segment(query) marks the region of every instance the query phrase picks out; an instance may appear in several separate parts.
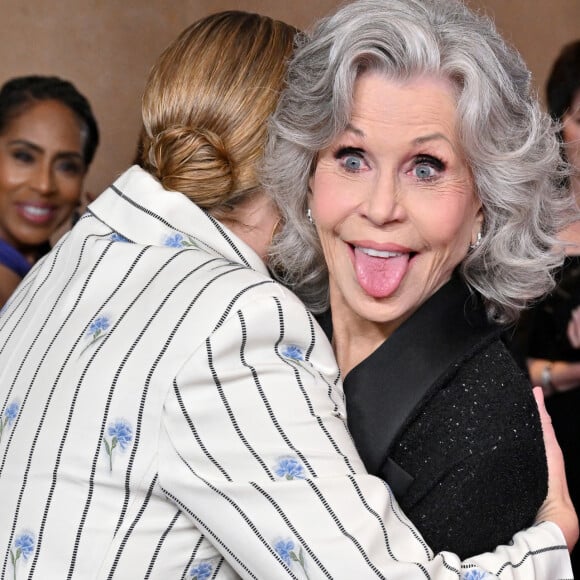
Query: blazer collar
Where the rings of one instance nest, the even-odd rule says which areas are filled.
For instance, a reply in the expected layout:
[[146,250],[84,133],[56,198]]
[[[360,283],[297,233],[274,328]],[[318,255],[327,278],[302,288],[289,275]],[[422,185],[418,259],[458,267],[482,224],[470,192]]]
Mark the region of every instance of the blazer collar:
[[[472,294],[458,276],[454,277],[430,298],[375,351],[352,370],[344,379],[348,424],[358,450],[369,472],[375,474],[379,473],[404,423],[430,392],[447,375],[451,365],[464,359],[483,339],[495,337],[501,330],[487,321],[484,309],[479,299]],[[326,313],[319,321],[328,333],[332,334],[330,315]]]
[[257,254],[244,242],[225,226],[201,209],[183,194],[179,192],[165,190],[155,178],[138,166],[133,166],[124,173],[88,207],[88,211],[110,227],[116,232],[130,241],[144,245],[169,246],[176,247],[176,243],[182,243],[182,247],[201,247],[206,251],[244,265],[269,276],[266,266]]

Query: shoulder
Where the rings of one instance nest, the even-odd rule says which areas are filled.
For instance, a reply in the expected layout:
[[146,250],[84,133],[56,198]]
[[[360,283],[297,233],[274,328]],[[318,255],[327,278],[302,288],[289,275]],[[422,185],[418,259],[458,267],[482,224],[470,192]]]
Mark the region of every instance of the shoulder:
[[539,415],[529,382],[501,340],[498,338],[479,346],[469,357],[453,366],[434,388],[429,399],[425,401],[411,422],[407,425],[406,436],[416,438],[427,437],[449,441],[449,448],[459,446],[469,451],[491,449],[499,446],[508,450],[514,446],[529,447],[535,455],[543,457],[543,441]]
[[0,309],[5,304],[21,281],[21,277],[10,268],[0,262]]

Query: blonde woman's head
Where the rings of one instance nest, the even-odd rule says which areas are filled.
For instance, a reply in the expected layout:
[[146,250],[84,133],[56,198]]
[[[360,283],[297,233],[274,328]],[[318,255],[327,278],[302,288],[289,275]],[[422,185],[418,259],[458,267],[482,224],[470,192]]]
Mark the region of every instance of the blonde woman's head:
[[267,120],[275,108],[283,82],[287,61],[291,53],[296,28],[264,16],[237,11],[228,11],[204,17],[189,27],[163,52],[151,72],[145,90],[142,109],[145,132],[143,157],[145,166],[162,184],[165,189],[179,191],[219,219],[227,217],[229,210],[260,189],[258,175],[267,133]]

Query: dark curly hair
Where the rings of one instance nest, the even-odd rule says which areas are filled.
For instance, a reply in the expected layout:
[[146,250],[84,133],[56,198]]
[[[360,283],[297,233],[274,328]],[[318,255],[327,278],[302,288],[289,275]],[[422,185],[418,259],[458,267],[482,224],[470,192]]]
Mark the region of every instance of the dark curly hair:
[[553,65],[547,82],[546,91],[548,108],[551,115],[554,119],[560,121],[563,116],[570,107],[575,96],[576,92],[580,90],[580,39],[564,46]]

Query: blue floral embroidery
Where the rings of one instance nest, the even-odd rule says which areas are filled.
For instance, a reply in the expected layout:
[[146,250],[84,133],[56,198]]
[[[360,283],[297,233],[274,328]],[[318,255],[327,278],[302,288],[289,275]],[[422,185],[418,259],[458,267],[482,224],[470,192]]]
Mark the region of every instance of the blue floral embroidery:
[[291,361],[299,366],[311,375],[314,376],[312,369],[312,365],[307,361],[305,359],[303,351],[299,346],[295,345],[287,345],[282,348],[281,352],[282,356]]
[[275,470],[277,476],[288,480],[301,479],[305,478],[304,466],[295,458],[291,457],[283,457],[278,460]]
[[129,243],[129,240],[120,234],[116,232],[113,232],[109,237],[110,240],[114,242],[118,242]]
[[19,413],[20,407],[19,403],[17,401],[13,401],[5,408],[4,412],[3,417],[0,418],[0,441],[3,434],[6,429],[11,427]]
[[189,573],[193,580],[206,580],[210,579],[213,571],[213,567],[212,564],[206,561],[203,561],[191,568]]
[[307,572],[302,548],[301,546],[297,555],[294,543],[291,539],[282,539],[274,542],[274,549],[279,556],[289,568],[292,568],[292,564],[295,562],[299,564],[307,580],[310,579]]
[[287,358],[297,361],[304,361],[304,356],[301,348],[295,345],[289,345],[284,347],[282,351],[282,355]]
[[24,532],[15,537],[14,543],[14,548],[10,550],[10,556],[14,571],[14,579],[16,579],[16,565],[21,556],[26,561],[33,554],[35,547],[35,540],[34,535],[29,532]]
[[472,569],[462,574],[462,580],[484,580],[489,577],[488,573],[484,571],[476,569]]
[[183,247],[182,246],[183,239],[183,235],[179,233],[175,233],[174,235],[168,236],[164,239],[164,245],[168,247],[179,248]]
[[279,540],[274,544],[274,548],[276,552],[285,563],[289,566],[291,566],[291,560],[290,553],[294,548],[294,543],[290,540]]
[[109,468],[112,472],[113,453],[114,449],[118,446],[124,451],[133,440],[133,430],[129,422],[123,419],[110,423],[107,430],[108,434],[111,438],[110,442],[104,437],[105,450],[109,458]]
[[87,334],[94,340],[95,340],[110,327],[110,319],[106,316],[102,315],[93,320],[93,321],[90,325]]
[[89,342],[87,343],[81,351],[81,354],[91,346],[94,342],[100,338],[102,338],[111,325],[111,321],[109,316],[103,315],[99,315],[91,322],[88,329],[86,333],[87,338]]
[[196,242],[191,236],[185,236],[178,232],[176,232],[171,235],[166,236],[162,244],[167,247],[178,248],[198,248],[198,244]]

